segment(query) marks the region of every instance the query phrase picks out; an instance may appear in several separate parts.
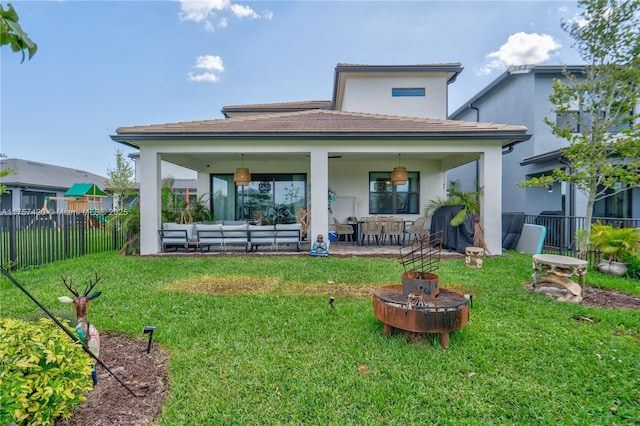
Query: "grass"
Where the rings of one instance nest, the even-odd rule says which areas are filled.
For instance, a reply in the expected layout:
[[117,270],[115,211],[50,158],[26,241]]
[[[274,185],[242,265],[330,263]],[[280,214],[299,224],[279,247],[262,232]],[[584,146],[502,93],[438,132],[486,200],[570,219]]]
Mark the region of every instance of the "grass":
[[[102,331],[119,331],[138,336],[145,325],[158,325],[154,340],[170,351],[170,390],[158,424],[320,424],[361,425],[384,424],[638,424],[640,418],[640,311],[608,310],[560,303],[525,290],[522,283],[531,280],[531,256],[519,255],[488,259],[481,270],[466,268],[463,260],[442,260],[439,273],[441,286],[475,294],[467,328],[451,334],[450,349],[442,350],[436,337],[409,343],[401,332],[389,337],[382,334],[382,324],[373,316],[371,294],[377,286],[400,283],[401,265],[394,259],[278,257],[181,257],[135,258],[106,253],[82,257],[14,274],[42,303],[62,314],[69,310],[55,299],[66,292],[58,275],[71,273],[79,286],[94,268],[105,276],[96,289],[104,293],[92,303],[88,318]],[[38,309],[5,278],[0,281],[2,316],[34,318]],[[639,283],[589,271],[586,282],[640,293]],[[334,311],[327,303],[329,295],[336,298]],[[588,317],[594,322],[576,321],[575,317]]]

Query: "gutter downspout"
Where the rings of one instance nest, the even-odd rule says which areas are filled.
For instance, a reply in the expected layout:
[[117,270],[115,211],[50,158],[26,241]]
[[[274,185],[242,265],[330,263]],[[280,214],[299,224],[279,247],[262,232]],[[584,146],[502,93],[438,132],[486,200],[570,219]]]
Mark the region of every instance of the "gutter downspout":
[[[476,191],[477,193],[480,189],[479,184],[479,177],[480,179],[479,172],[479,160],[475,160],[475,173]],[[480,114],[479,108],[478,108],[472,105],[474,104],[469,104],[467,108],[472,109],[476,111],[476,122],[479,122]]]

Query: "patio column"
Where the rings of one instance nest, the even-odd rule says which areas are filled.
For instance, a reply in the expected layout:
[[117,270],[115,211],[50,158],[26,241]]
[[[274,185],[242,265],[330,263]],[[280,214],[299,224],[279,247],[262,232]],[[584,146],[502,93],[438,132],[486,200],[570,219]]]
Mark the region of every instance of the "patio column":
[[149,254],[155,254],[159,252],[159,248],[158,231],[161,225],[161,200],[160,196],[161,188],[161,175],[160,155],[154,150],[141,148],[140,153],[140,216],[140,249],[142,255]]
[[328,242],[328,151],[324,150],[315,150],[310,152],[310,160],[311,218],[309,240],[315,242],[315,237],[319,234],[323,234]]
[[481,222],[484,229],[485,239],[489,252],[493,255],[500,255],[502,251],[502,160],[501,147],[485,151],[481,156],[479,163],[479,185],[484,195],[480,198]]

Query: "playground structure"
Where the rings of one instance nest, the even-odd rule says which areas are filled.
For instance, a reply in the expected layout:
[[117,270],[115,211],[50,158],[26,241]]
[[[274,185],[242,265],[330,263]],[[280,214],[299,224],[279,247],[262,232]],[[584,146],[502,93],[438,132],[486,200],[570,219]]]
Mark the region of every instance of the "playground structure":
[[49,201],[66,201],[66,211],[71,212],[88,213],[90,219],[87,223],[88,226],[100,226],[107,223],[106,217],[102,213],[103,210],[102,199],[107,196],[97,185],[90,183],[74,183],[65,193],[63,197],[45,197],[42,209],[38,213],[36,220],[41,216],[49,215],[49,219],[52,219],[48,204]]

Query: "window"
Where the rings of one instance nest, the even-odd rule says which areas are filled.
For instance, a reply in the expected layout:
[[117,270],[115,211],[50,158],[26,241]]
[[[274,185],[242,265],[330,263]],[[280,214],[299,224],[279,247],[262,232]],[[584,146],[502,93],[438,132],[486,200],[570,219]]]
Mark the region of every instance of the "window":
[[[556,121],[556,125],[561,128],[569,127],[573,133],[589,132],[591,128],[592,118],[592,113],[583,111],[581,112],[573,110],[569,110],[561,113],[557,113]],[[608,132],[613,133],[617,133],[624,129],[628,129],[632,120],[633,112],[631,112],[628,118],[623,118],[618,120],[609,127]],[[606,120],[606,115],[603,111],[600,118],[602,120]]]
[[306,174],[252,174],[252,180],[249,185],[242,187],[234,185],[233,174],[212,176],[213,196],[213,212],[215,220],[242,220],[287,223],[296,223],[296,213],[299,208],[306,208]]
[[392,97],[417,96],[425,96],[425,88],[392,88]]
[[[632,191],[624,184],[619,182],[615,184],[615,189],[606,189],[607,197],[594,202],[593,213],[593,217],[614,218],[631,218],[632,202]],[[599,190],[603,189],[601,186]]]
[[408,172],[408,181],[402,185],[393,185],[391,182],[391,172],[370,172],[369,176],[369,214],[419,214],[419,208],[420,204],[419,195],[419,172]]

